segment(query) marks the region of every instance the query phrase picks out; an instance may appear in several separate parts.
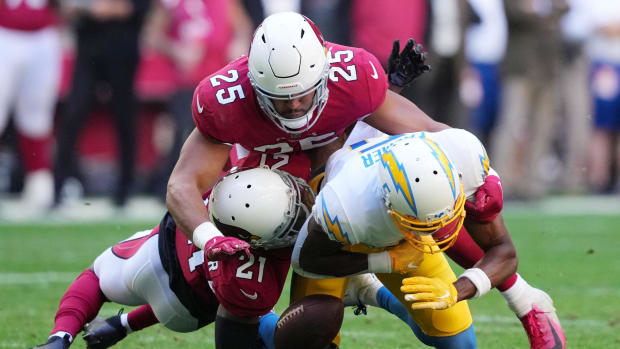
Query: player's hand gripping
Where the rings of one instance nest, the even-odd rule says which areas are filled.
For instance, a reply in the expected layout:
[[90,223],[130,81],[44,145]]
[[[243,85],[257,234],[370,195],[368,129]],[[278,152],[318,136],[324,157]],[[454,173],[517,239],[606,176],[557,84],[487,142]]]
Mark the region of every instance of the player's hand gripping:
[[387,71],[389,83],[399,87],[403,87],[411,82],[420,75],[431,70],[431,66],[425,63],[427,53],[423,51],[423,46],[420,44],[416,44],[415,40],[410,38],[401,52],[400,51],[399,39],[394,40],[392,51],[388,59],[388,64]]
[[250,245],[244,241],[233,237],[223,236],[217,236],[207,241],[204,247],[204,253],[208,260],[213,261],[220,260],[242,253],[249,257],[250,253],[249,249]]
[[488,175],[485,180],[485,182],[477,189],[475,196],[475,202],[466,201],[465,206],[467,217],[479,222],[490,222],[500,213],[503,207],[503,195],[500,178],[494,175]]
[[413,303],[411,308],[415,310],[424,309],[428,309],[441,310],[449,308],[457,303],[457,291],[452,283],[448,284],[439,278],[415,277],[410,277],[402,280],[401,292],[405,293],[405,300]]
[[409,272],[419,267],[419,265],[423,259],[423,253],[415,249],[410,243],[404,241],[400,243],[400,244],[390,248],[387,250],[390,256],[391,261],[392,271],[397,272],[404,274]]

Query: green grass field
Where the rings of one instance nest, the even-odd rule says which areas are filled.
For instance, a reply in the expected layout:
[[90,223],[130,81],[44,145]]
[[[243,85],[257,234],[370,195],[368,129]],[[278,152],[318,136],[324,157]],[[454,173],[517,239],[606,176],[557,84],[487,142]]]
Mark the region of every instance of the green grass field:
[[[520,260],[519,271],[529,283],[545,290],[553,297],[571,348],[620,348],[620,215],[596,216],[544,216],[507,212],[505,219],[518,249]],[[68,225],[54,225],[0,224],[0,328],[0,348],[25,348],[45,341],[51,328],[58,301],[72,280],[108,246],[131,235],[135,231],[148,228],[155,222],[143,223]],[[345,309],[342,348],[424,348],[404,324],[383,310],[371,308],[367,316],[354,317],[352,309]],[[479,348],[528,348],[527,340],[520,323],[507,307],[498,292],[492,291],[483,298],[470,302],[473,314]],[[175,333],[160,326],[155,326],[129,336],[119,344],[119,348],[143,348],[147,346],[162,348],[214,347],[212,326],[190,334]],[[100,314],[105,317],[115,314],[121,306],[106,303]],[[283,311],[287,297],[282,297],[276,310]],[[73,347],[84,347],[83,341],[79,337]]]

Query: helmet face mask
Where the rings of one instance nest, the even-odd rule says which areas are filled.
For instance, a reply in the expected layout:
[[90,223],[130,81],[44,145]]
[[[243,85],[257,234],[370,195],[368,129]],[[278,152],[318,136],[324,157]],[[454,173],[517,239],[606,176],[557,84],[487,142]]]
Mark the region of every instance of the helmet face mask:
[[460,190],[461,192],[453,210],[447,215],[434,221],[426,222],[420,221],[414,216],[404,216],[389,208],[388,212],[407,241],[420,251],[426,253],[432,254],[442,252],[448,249],[455,243],[465,218],[465,208],[464,210],[465,197],[462,184]]
[[250,243],[251,247],[270,249],[289,247],[293,245],[314,201],[314,195],[311,189],[304,181],[285,172],[261,167],[249,169],[242,169],[231,173],[221,179],[214,187],[209,199],[209,211],[210,219],[224,235],[234,236]]
[[[327,102],[328,96],[327,84],[329,69],[325,46],[322,36],[314,24],[307,17],[291,12],[285,12],[272,15],[265,19],[255,32],[248,59],[248,76],[256,94],[258,103],[269,119],[280,129],[291,134],[298,134],[309,130],[316,122]],[[289,100],[302,97],[314,92],[312,104],[305,114],[299,117],[289,118],[280,114],[275,107],[272,100]]]
[[462,226],[465,216],[465,197],[459,174],[445,154],[437,144],[422,135],[411,137],[406,136],[392,144],[391,148],[382,154],[379,170],[380,183],[388,213],[407,241],[415,248],[425,253],[437,253],[445,250],[453,245]]

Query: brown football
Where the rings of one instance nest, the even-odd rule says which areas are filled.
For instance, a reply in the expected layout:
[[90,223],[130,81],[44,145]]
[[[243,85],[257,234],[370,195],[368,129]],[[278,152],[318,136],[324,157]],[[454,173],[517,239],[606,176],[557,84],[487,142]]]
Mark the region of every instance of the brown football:
[[338,298],[332,296],[316,294],[304,297],[291,305],[283,312],[278,321],[274,337],[275,349],[323,349],[327,347],[338,333],[342,324],[344,312],[344,306],[342,301]]

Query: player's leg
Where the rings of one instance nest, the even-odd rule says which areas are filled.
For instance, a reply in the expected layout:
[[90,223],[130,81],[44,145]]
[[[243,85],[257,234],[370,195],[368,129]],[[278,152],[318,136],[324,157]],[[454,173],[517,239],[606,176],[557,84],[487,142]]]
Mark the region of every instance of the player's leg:
[[[128,305],[136,305],[149,304],[138,308],[128,314],[119,314],[104,320],[98,319],[89,324],[85,330],[84,339],[90,345],[112,345],[124,338],[126,334],[134,332],[159,322],[171,329],[178,332],[188,332],[196,330],[200,327],[198,319],[194,318],[183,305],[170,288],[169,278],[161,263],[158,246],[159,234],[153,234],[149,231],[135,233],[132,237],[105,251],[94,263],[94,269],[100,277],[101,289],[107,298],[117,303]],[[121,254],[121,251],[136,251],[129,253]],[[123,249],[115,249],[121,245]]]
[[[348,278],[317,279],[314,279],[303,277],[293,272],[291,282],[291,291],[290,304],[306,296],[317,294],[327,294],[338,298],[343,299],[347,286]],[[333,341],[335,344],[339,345],[340,341],[340,332]]]
[[[476,342],[472,325],[472,321],[467,302],[460,302],[447,310],[412,310],[409,302],[404,300],[404,295],[400,290],[403,276],[398,274],[378,274],[377,276],[385,286],[404,307],[414,321],[402,320],[408,323],[418,338],[425,344],[439,348],[476,348]],[[432,255],[426,255],[418,270],[410,276],[417,276],[436,277],[450,283],[455,281],[456,277],[450,268],[442,253]],[[393,302],[385,291],[379,291],[377,295],[378,301],[385,304]],[[393,312],[403,320],[404,314],[396,307],[392,306]]]
[[0,135],[2,135],[8,123],[9,114],[13,106],[15,97],[17,93],[17,88],[23,63],[27,56],[26,48],[24,47],[22,39],[18,32],[0,27],[0,47],[10,47],[11,49],[4,50],[0,56],[0,64],[3,68],[0,71]]
[[95,98],[95,89],[98,76],[99,62],[90,50],[79,45],[76,57],[71,85],[71,90],[65,102],[64,111],[61,116],[56,136],[57,144],[54,173],[55,177],[55,203],[59,203],[61,198],[60,196],[65,180],[72,176],[78,176],[78,171],[77,144],[83,126],[89,115],[91,105]]
[[105,71],[110,83],[112,90],[112,105],[113,114],[116,126],[119,149],[119,174],[117,186],[114,195],[114,203],[118,206],[123,206],[128,198],[129,194],[134,178],[136,146],[137,102],[133,86],[138,60],[138,52],[134,52],[130,49],[129,52],[125,52],[118,57],[109,57],[105,63]]
[[40,32],[31,34],[32,40],[29,50],[30,54],[27,59],[19,85],[15,108],[15,123],[19,138],[19,145],[25,172],[24,188],[22,192],[22,202],[25,208],[36,211],[50,207],[53,201],[54,191],[54,186],[51,167],[51,135],[60,79],[61,63],[61,50],[59,34],[55,29],[47,29]]
[[620,68],[611,65],[606,63],[594,62],[592,67],[592,71],[590,85],[593,98],[593,127],[589,147],[588,181],[591,189],[598,192],[605,192],[609,191],[613,188],[612,177],[612,169],[610,165],[613,163],[614,135],[618,127],[613,127],[616,122],[620,108],[620,93],[618,86],[610,84],[609,81],[616,81],[616,85],[620,75]]
[[[42,345],[39,347],[60,348],[67,348],[86,323],[92,320],[100,310],[105,298],[99,286],[99,279],[92,269],[89,268],[80,274],[69,287],[61,299],[58,309],[55,316],[54,325],[47,342],[48,346]],[[56,345],[48,345],[54,343]]]
[[[314,279],[303,277],[293,272],[291,281],[290,302],[291,304],[303,297],[315,294],[327,294],[342,299],[346,290],[348,279],[346,278],[318,279]],[[266,347],[269,349],[275,348],[273,338],[279,316],[272,312],[261,317],[259,327],[259,334]],[[333,341],[337,346],[340,342],[340,334],[339,333]]]
[[[529,285],[519,274],[515,273],[496,287],[505,299],[509,307],[521,321],[528,336],[531,347],[535,349],[553,347],[556,342],[563,348],[565,347],[565,337],[550,296],[543,291]],[[472,239],[463,226],[455,244],[445,252],[449,257],[462,267],[466,269],[471,268],[483,257],[484,253]]]
[[259,324],[259,336],[265,348],[270,349],[275,349],[274,336],[278,321],[279,317],[273,310],[267,314],[260,317]]

